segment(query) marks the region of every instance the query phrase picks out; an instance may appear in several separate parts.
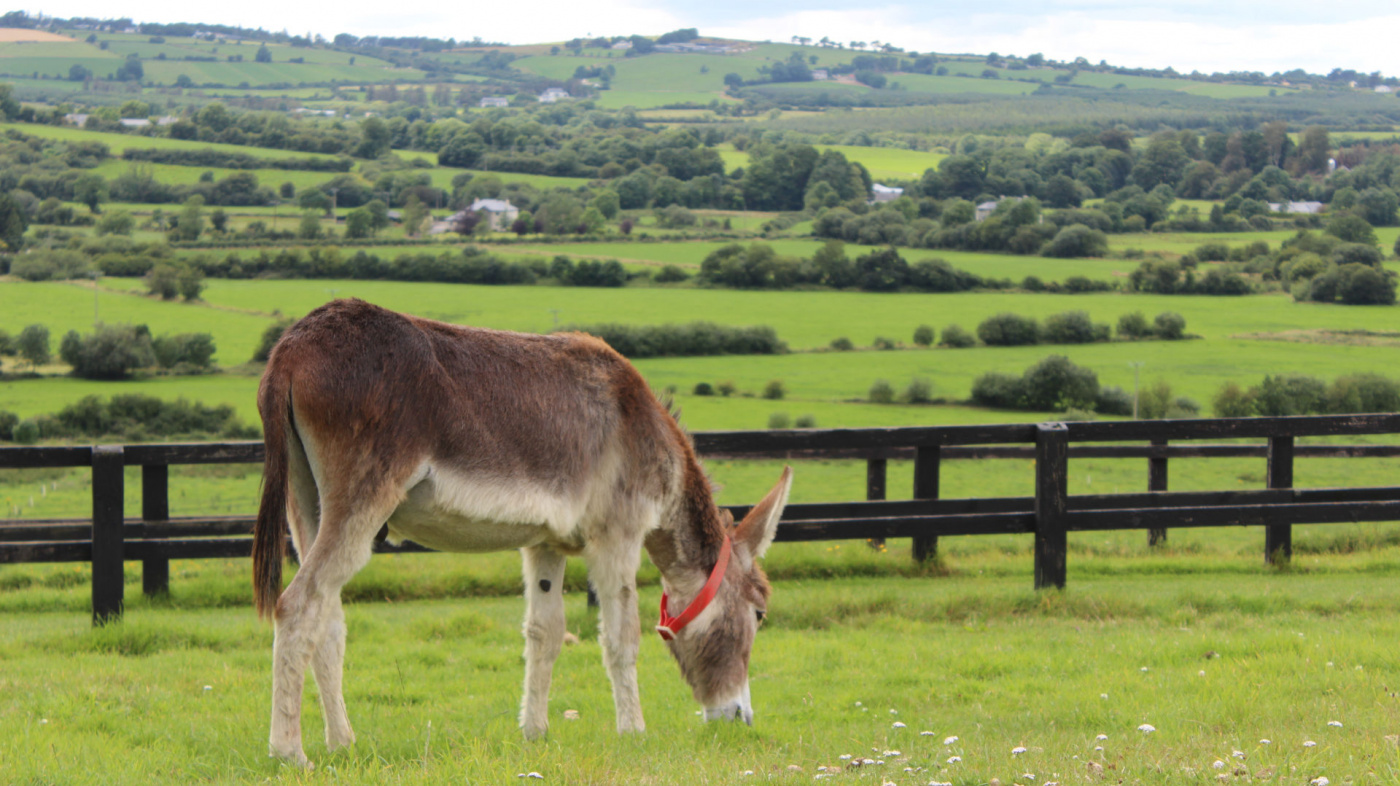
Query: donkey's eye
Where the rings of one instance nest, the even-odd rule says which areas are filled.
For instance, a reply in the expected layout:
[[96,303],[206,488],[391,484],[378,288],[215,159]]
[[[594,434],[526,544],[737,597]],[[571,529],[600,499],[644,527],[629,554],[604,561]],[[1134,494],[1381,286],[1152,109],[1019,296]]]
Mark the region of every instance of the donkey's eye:
[[760,624],[764,621],[766,616],[766,612],[760,609],[756,609],[755,612],[758,624]]

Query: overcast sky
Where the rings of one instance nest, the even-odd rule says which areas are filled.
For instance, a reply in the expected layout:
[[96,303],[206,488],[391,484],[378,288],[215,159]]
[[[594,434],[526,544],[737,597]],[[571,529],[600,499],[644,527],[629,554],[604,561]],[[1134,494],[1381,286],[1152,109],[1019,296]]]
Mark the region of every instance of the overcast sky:
[[558,41],[581,35],[657,34],[676,28],[697,27],[702,34],[757,40],[789,41],[795,34],[816,39],[879,41],[917,51],[1025,54],[1040,52],[1054,59],[1086,58],[1125,66],[1173,67],[1180,71],[1255,70],[1270,72],[1298,67],[1323,74],[1335,67],[1400,74],[1400,55],[1394,41],[1400,31],[1400,4],[1393,0],[1351,0],[1345,3],[1321,3],[1314,0],[1058,0],[1003,0],[993,3],[903,2],[861,4],[850,0],[707,0],[518,0],[512,3],[387,4],[379,0],[347,0],[334,4],[255,0],[199,8],[177,0],[63,0],[30,11],[65,17],[129,15],[138,21],[221,23],[313,34],[408,35],[483,39],[518,44]]

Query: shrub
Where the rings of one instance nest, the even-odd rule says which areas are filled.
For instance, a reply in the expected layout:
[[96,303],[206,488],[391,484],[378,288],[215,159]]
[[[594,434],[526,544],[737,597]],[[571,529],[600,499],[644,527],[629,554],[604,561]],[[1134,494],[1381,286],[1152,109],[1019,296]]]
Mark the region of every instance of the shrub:
[[899,343],[893,339],[878,336],[872,341],[872,346],[877,350],[887,351],[896,349]]
[[270,358],[270,353],[283,334],[293,323],[291,319],[282,319],[268,326],[262,334],[259,343],[251,359],[254,362],[265,362]]
[[713,396],[715,391],[711,384],[707,382],[698,382],[693,389],[693,394],[697,396]]
[[1233,382],[1226,382],[1215,395],[1212,401],[1212,409],[1217,417],[1228,418],[1248,417],[1255,413],[1255,403],[1253,395]]
[[1153,335],[1153,330],[1141,310],[1120,316],[1117,327],[1117,334],[1120,339],[1139,339],[1148,338]]
[[668,264],[663,267],[654,275],[653,280],[659,283],[673,283],[685,281],[689,279],[690,275],[680,267]]
[[1160,419],[1166,416],[1172,404],[1172,390],[1170,384],[1165,380],[1159,379],[1140,390],[1138,397],[1138,417],[1142,419]]
[[976,338],[958,325],[952,324],[943,329],[942,338],[940,345],[952,348],[968,348],[976,345]]
[[1194,252],[1194,256],[1199,260],[1203,262],[1223,262],[1228,260],[1230,252],[1227,244],[1220,242],[1204,243],[1197,247]]
[[7,441],[13,441],[14,431],[20,421],[17,415],[8,411],[0,410],[0,440]]
[[895,396],[895,391],[888,381],[883,379],[877,379],[872,385],[868,392],[868,399],[871,403],[886,404],[893,403]]
[[554,332],[578,331],[593,335],[607,342],[613,349],[630,358],[720,355],[733,354],[779,354],[787,352],[787,345],[778,339],[774,330],[767,326],[737,327],[723,326],[707,322],[694,322],[689,324],[648,326],[638,325],[602,324],[585,326],[566,326],[559,328]]
[[17,354],[32,367],[48,364],[52,358],[50,340],[50,333],[47,327],[41,324],[32,324],[27,326],[22,330],[15,343]]
[[244,426],[236,417],[233,408],[227,404],[213,407],[181,399],[171,402],[140,394],[115,395],[105,402],[96,396],[88,396],[64,408],[54,415],[40,417],[44,435],[51,437],[101,438],[111,436],[134,440],[182,436],[201,437],[246,438],[258,436],[258,430]]
[[1266,376],[1260,385],[1250,390],[1256,401],[1256,408],[1259,414],[1267,416],[1289,416],[1321,412],[1325,406],[1327,389],[1325,384],[1317,378],[1300,374],[1283,374],[1272,376]]
[[723,397],[729,397],[736,391],[736,387],[733,381],[727,380],[719,383],[716,387],[716,391]]
[[1120,387],[1112,386],[1100,388],[1095,401],[1094,411],[1102,414],[1128,417],[1133,414],[1133,400],[1131,395]]
[[1326,395],[1325,411],[1336,414],[1400,412],[1400,383],[1374,373],[1359,373],[1337,377],[1328,388]]
[[152,267],[145,277],[145,284],[149,293],[165,300],[173,300],[179,295],[178,270],[175,265],[168,263],[159,263]]
[[796,418],[793,424],[795,428],[817,428],[817,421],[814,415],[810,414],[804,414]]
[[202,371],[212,368],[212,357],[216,350],[212,335],[208,333],[190,333],[184,334],[162,336],[152,340],[152,347],[156,362],[163,369],[182,367],[189,370]]
[[1069,408],[1089,409],[1095,405],[1098,391],[1097,375],[1091,370],[1077,366],[1064,356],[1050,355],[1026,371],[1024,378],[1024,402],[1028,409],[1046,411],[1062,411]]
[[1102,232],[1081,224],[1073,224],[1060,230],[1041,250],[1041,255],[1047,257],[1060,258],[1105,257],[1108,252],[1107,236]]
[[1051,315],[1045,319],[1042,333],[1044,341],[1048,343],[1061,344],[1089,343],[1109,340],[1109,329],[1107,325],[1093,324],[1087,312],[1079,310]]
[[838,351],[850,351],[855,347],[848,337],[839,337],[832,340],[830,344],[830,349]]
[[98,326],[92,335],[81,336],[75,331],[69,331],[61,342],[60,355],[64,362],[72,366],[74,375],[89,379],[122,379],[131,376],[135,371],[153,366],[156,361],[149,329],[144,325],[116,324]]
[[783,382],[775,379],[768,382],[765,386],[762,392],[762,398],[772,400],[782,400],[785,396],[785,388]]
[[913,336],[913,342],[917,345],[923,347],[928,347],[934,342],[934,331],[932,327],[927,325],[919,325],[915,330]]
[[933,387],[931,380],[923,377],[916,377],[911,379],[903,394],[903,400],[912,404],[924,404],[932,401]]
[[1181,315],[1171,312],[1164,312],[1157,315],[1154,319],[1154,333],[1159,339],[1168,340],[1178,340],[1184,338],[1185,320]]
[[1041,292],[1045,290],[1046,286],[1041,278],[1033,275],[1024,277],[1020,287],[1031,292]]
[[13,441],[18,444],[25,445],[31,445],[37,443],[41,435],[38,423],[35,419],[31,418],[22,422],[15,427],[12,432]]
[[985,319],[977,328],[978,337],[988,346],[1012,346],[1037,344],[1040,339],[1040,328],[1035,319],[1008,312],[1004,312]]
[[988,372],[974,380],[971,393],[972,402],[982,406],[1006,409],[1024,409],[1024,398],[1025,386],[1022,378],[998,372]]
[[784,412],[774,412],[769,415],[767,428],[775,430],[787,429],[791,428],[791,420],[788,414]]

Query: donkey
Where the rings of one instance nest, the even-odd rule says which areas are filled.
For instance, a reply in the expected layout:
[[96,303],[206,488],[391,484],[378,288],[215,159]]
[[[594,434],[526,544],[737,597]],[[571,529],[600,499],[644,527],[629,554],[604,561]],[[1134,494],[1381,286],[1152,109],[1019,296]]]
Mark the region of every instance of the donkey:
[[[747,674],[752,641],[766,611],[771,588],[757,561],[771,544],[791,486],[791,468],[738,525],[717,504],[688,438],[632,365],[598,338],[576,333],[543,336],[457,326],[405,315],[352,299],[324,304],[288,329],[272,352],[257,395],[266,445],[264,485],[253,541],[254,585],[258,614],[275,620],[270,755],[309,768],[299,730],[305,672],[310,662],[324,707],[326,743],[331,750],[354,743],[341,688],[346,631],[339,591],[368,562],[377,536],[459,553],[520,549],[526,595],[524,696],[519,721],[527,739],[545,735],[550,676],[565,634],[563,583],[566,555],[583,555],[599,601],[603,659],[610,678],[619,733],[644,731],[635,666],[640,639],[635,578],[643,546],[663,577],[660,632],[708,719],[753,717]],[[288,528],[301,566],[284,591],[281,574]]]

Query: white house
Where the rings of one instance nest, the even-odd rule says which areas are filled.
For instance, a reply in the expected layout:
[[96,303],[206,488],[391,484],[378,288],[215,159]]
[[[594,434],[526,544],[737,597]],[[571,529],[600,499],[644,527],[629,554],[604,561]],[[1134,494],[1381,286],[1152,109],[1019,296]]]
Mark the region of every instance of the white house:
[[74,126],[81,127],[85,126],[89,117],[89,114],[79,113],[68,113],[70,114],[65,114],[63,118],[64,122]]
[[896,187],[889,187],[875,182],[872,186],[873,203],[880,203],[892,201],[903,195],[904,189]]
[[479,107],[484,108],[503,108],[509,106],[509,102],[508,98],[500,96],[487,96],[480,99],[479,103]]
[[630,40],[623,40],[612,44],[610,49],[617,50],[628,50],[634,46]]
[[492,199],[476,199],[466,210],[453,215],[446,220],[454,226],[461,217],[463,212],[479,213],[484,212],[493,231],[503,231],[508,229],[519,216],[519,209],[508,200]]
[[119,120],[120,125],[130,128],[134,128],[147,127],[151,126],[151,121],[147,118],[123,118]]
[[987,201],[977,205],[975,209],[975,220],[980,222],[990,217],[997,207],[998,201]]
[[1374,88],[1374,93],[1389,93],[1393,92],[1393,88],[1387,85],[1379,85]]
[[1316,201],[1290,201],[1286,206],[1283,212],[1290,214],[1319,214],[1323,212],[1325,208],[1323,203]]
[[830,79],[829,71],[826,69],[815,69],[811,71],[812,81],[825,81]]
[[542,103],[553,103],[559,100],[572,98],[568,91],[561,88],[552,87],[547,89],[540,95],[538,100]]

